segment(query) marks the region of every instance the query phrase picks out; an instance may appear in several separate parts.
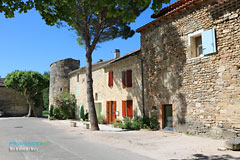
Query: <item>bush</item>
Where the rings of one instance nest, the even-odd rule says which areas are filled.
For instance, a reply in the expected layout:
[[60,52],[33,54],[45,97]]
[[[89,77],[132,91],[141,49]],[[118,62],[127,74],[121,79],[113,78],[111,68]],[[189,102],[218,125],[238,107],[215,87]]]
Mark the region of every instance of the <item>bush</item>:
[[132,126],[131,128],[132,124],[131,118],[127,117],[124,117],[124,122],[121,128],[126,129],[132,129]]
[[52,105],[50,106],[49,115],[51,117],[53,117],[53,112],[54,106]]
[[156,117],[152,117],[151,116],[150,123],[149,127],[154,130],[159,130],[160,128],[159,123]]
[[49,115],[49,111],[47,110],[43,110],[42,113],[43,116],[45,116]]
[[98,119],[98,123],[102,124],[106,124],[106,120],[104,116],[103,115],[99,115]]
[[120,127],[118,128],[123,128],[123,124],[120,122],[114,122],[113,125],[115,128]]
[[80,120],[81,118],[84,122],[85,120],[84,107],[82,106],[80,110]]
[[66,118],[62,112],[61,111],[60,107],[54,107],[53,112],[53,116],[56,120],[57,119],[61,120],[66,119]]
[[85,121],[87,121],[88,123],[89,119],[89,115],[88,117],[89,113],[88,112],[83,116],[85,117]]
[[143,128],[144,125],[143,120],[143,119],[138,118],[134,118],[132,122],[131,129],[135,130],[139,130]]
[[75,118],[75,113],[76,99],[74,95],[73,94],[65,93],[67,94],[63,94],[58,96],[54,99],[54,104],[56,107],[54,108],[59,108],[61,113],[64,115],[64,118]]

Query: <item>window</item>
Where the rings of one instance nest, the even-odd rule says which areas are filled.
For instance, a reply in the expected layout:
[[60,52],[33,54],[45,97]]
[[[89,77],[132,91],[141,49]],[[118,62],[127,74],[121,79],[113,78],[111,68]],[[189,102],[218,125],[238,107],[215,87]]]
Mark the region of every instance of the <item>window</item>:
[[133,118],[133,101],[131,100],[125,100],[127,101],[123,100],[122,103],[122,116],[124,117],[128,117]]
[[77,74],[77,82],[79,82],[80,74]]
[[128,87],[132,87],[132,70],[128,70],[126,71],[122,71],[122,84],[123,88]]
[[210,53],[215,53],[216,51],[215,29],[211,29],[206,31],[201,30],[188,35],[189,41],[190,53],[190,57],[197,57],[203,55],[212,54]]
[[109,73],[108,80],[108,86],[111,87],[113,86],[113,71],[109,71],[108,75]]

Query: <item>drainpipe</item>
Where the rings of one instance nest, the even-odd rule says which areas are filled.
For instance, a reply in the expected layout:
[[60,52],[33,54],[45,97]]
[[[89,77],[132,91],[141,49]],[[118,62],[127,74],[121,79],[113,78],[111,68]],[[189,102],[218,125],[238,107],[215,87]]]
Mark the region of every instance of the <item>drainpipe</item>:
[[138,57],[136,57],[140,60],[141,64],[141,74],[142,88],[142,107],[143,117],[145,117],[145,107],[144,102],[145,104],[144,99],[144,77],[143,66],[143,62],[144,60]]

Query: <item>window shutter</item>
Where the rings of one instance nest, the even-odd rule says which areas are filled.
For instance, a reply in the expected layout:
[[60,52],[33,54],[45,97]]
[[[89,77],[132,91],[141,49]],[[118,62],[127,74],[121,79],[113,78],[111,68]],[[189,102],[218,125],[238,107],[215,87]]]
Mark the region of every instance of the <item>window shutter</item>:
[[125,71],[122,71],[122,87],[125,88],[126,86],[126,80]]
[[106,119],[108,125],[109,123],[109,101],[106,101]]
[[215,53],[216,51],[216,41],[215,30],[214,28],[203,32],[202,33],[202,47],[203,53],[204,55],[212,53]]
[[132,70],[127,70],[127,87],[132,87]]
[[116,116],[116,101],[113,101],[113,109],[112,118],[112,122],[115,122]]
[[113,86],[113,71],[109,71],[109,77],[108,82],[108,86]]
[[127,117],[133,118],[133,101],[132,100],[128,100],[127,103]]
[[125,114],[125,104],[126,106],[125,102],[127,102],[123,100],[122,103],[122,117],[123,117],[127,116]]

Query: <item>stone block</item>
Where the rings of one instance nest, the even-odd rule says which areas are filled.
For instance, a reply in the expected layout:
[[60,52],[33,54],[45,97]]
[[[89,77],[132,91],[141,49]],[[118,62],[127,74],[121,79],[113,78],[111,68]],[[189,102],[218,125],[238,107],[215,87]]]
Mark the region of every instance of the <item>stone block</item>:
[[237,137],[237,138],[230,140],[229,140],[225,142],[226,148],[227,148],[234,151],[240,151],[240,137]]

